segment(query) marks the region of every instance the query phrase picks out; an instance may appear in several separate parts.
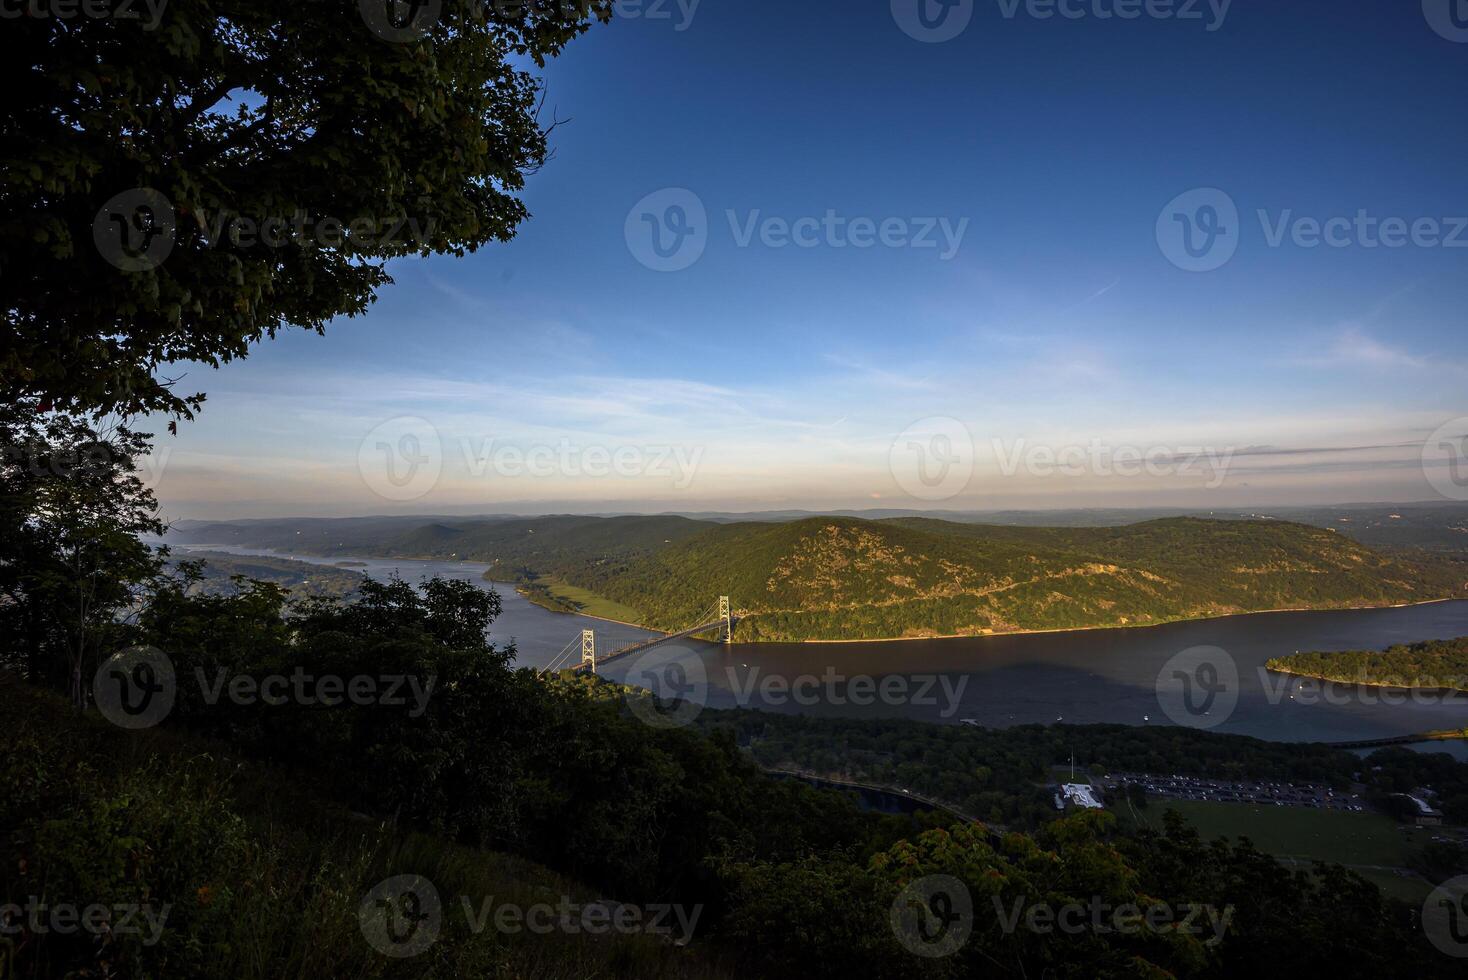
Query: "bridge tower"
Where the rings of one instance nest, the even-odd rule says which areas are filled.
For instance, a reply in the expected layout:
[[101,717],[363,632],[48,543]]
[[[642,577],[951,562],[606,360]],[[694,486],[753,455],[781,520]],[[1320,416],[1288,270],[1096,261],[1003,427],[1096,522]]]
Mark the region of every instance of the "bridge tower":
[[729,596],[720,596],[718,600],[718,617],[722,625],[721,641],[726,644],[732,642],[732,623]]
[[583,667],[589,669],[591,673],[596,673],[596,656],[594,631],[590,629],[583,629],[581,633],[581,643],[582,651],[581,662]]

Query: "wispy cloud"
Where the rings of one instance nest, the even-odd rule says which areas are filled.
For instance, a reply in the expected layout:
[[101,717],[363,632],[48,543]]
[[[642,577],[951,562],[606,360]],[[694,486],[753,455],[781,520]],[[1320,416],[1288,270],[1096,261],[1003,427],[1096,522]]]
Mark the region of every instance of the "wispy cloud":
[[1331,351],[1330,360],[1335,363],[1380,368],[1421,370],[1429,367],[1431,363],[1427,358],[1412,354],[1402,348],[1390,346],[1370,336],[1356,326],[1345,330],[1337,339]]
[[823,357],[827,362],[840,368],[849,373],[853,382],[890,389],[910,391],[918,390],[932,391],[938,388],[930,370],[915,370],[910,367],[884,368],[840,354],[826,353]]

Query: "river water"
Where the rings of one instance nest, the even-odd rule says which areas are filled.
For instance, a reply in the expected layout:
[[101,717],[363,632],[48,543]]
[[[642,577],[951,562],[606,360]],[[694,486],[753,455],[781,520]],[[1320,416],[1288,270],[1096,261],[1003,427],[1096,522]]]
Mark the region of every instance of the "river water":
[[498,644],[516,643],[518,665],[543,667],[571,642],[579,646],[581,629],[595,629],[598,650],[611,650],[623,645],[658,635],[654,632],[590,617],[554,612],[532,603],[515,592],[512,585],[486,582],[482,576],[489,566],[483,563],[433,560],[390,559],[363,557],[324,557],[227,545],[181,544],[169,543],[178,555],[191,551],[213,551],[231,554],[278,557],[318,565],[349,565],[352,569],[382,580],[394,575],[414,583],[432,576],[470,581],[501,595],[503,614],[491,625],[490,638]]
[[[602,672],[611,679],[658,688],[661,681],[712,707],[744,706],[825,716],[904,717],[952,724],[967,719],[992,728],[1027,723],[1175,724],[1159,694],[1159,676],[1172,676],[1178,654],[1202,647],[1215,648],[1204,659],[1226,663],[1226,693],[1208,714],[1189,714],[1184,723],[1279,741],[1343,741],[1371,739],[1468,725],[1468,695],[1393,692],[1337,685],[1321,686],[1263,671],[1265,660],[1298,651],[1383,648],[1392,644],[1468,635],[1468,600],[1386,609],[1252,614],[1150,627],[947,639],[827,644],[712,644],[684,641],[607,665]],[[594,630],[602,653],[655,634],[630,626],[542,609],[501,584],[503,613],[490,629],[492,640],[516,643],[518,664],[542,667],[586,628]],[[360,570],[379,578],[395,573],[410,581],[433,575],[469,580],[488,588],[480,563],[363,558]],[[197,549],[275,555],[318,564],[335,564],[345,560],[232,547],[192,546]],[[1468,759],[1468,742],[1442,742],[1423,747]],[[676,682],[667,679],[672,664],[676,664]]]

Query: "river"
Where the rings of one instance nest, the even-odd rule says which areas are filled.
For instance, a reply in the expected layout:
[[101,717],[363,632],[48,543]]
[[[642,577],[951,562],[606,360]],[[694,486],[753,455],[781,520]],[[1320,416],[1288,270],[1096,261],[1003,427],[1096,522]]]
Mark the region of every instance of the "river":
[[489,566],[483,563],[437,560],[390,559],[363,557],[325,557],[227,545],[192,544],[184,545],[168,542],[175,553],[181,556],[190,551],[213,551],[239,555],[279,557],[312,564],[333,566],[346,565],[380,580],[395,575],[411,582],[433,576],[470,581],[500,594],[503,608],[501,616],[491,625],[490,638],[498,643],[515,643],[519,665],[543,667],[570,642],[580,643],[580,630],[596,629],[598,649],[609,650],[659,633],[585,616],[553,612],[533,603],[516,593],[510,584],[487,582],[482,576]]
[[[1250,614],[1150,627],[944,639],[828,644],[712,644],[684,641],[655,648],[656,653],[608,664],[603,673],[613,680],[647,684],[667,662],[680,662],[679,681],[710,707],[744,706],[817,715],[888,716],[952,723],[967,719],[993,728],[1028,723],[1174,724],[1159,702],[1157,679],[1178,653],[1198,647],[1220,648],[1237,671],[1236,705],[1196,721],[1215,731],[1283,741],[1345,741],[1371,739],[1468,725],[1468,695],[1419,695],[1335,685],[1327,689],[1262,670],[1267,659],[1297,651],[1383,648],[1392,644],[1468,635],[1468,599],[1398,608]],[[542,667],[586,628],[596,630],[598,650],[604,652],[654,634],[631,626],[543,609],[501,584],[503,613],[491,628],[491,639],[516,644],[518,664]],[[411,581],[436,574],[492,587],[480,577],[487,566],[471,562],[354,558],[374,578],[396,573]],[[336,564],[347,559],[194,544],[193,549],[285,557],[318,564]],[[1422,747],[1468,759],[1468,742],[1441,742]],[[879,682],[897,696],[869,696]]]

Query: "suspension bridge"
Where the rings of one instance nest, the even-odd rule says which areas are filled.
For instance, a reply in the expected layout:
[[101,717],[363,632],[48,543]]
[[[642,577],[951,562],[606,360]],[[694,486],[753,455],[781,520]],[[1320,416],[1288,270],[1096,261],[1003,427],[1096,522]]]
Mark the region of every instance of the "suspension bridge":
[[720,642],[727,643],[731,641],[734,622],[728,596],[719,596],[713,604],[697,616],[693,625],[683,629],[636,641],[598,655],[594,630],[583,629],[579,637],[572,640],[540,671],[543,675],[559,670],[572,669],[579,673],[584,672],[596,673],[599,666],[642,652],[658,645],[717,630]]

